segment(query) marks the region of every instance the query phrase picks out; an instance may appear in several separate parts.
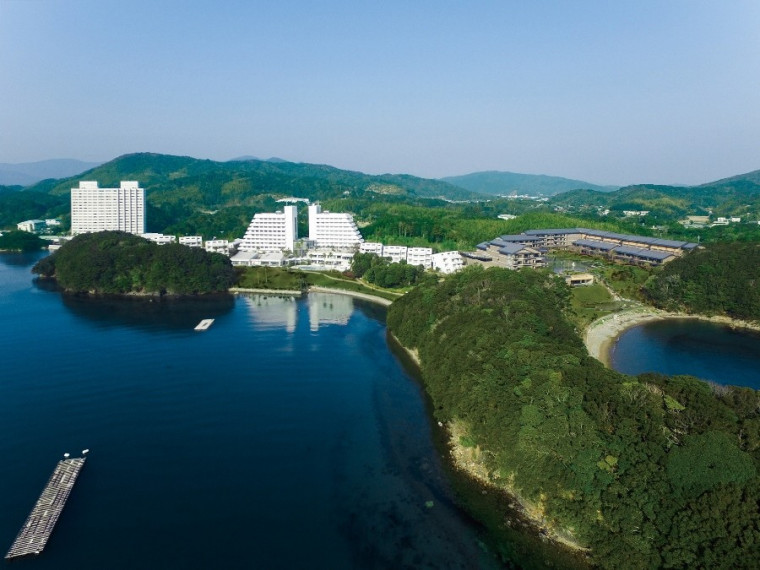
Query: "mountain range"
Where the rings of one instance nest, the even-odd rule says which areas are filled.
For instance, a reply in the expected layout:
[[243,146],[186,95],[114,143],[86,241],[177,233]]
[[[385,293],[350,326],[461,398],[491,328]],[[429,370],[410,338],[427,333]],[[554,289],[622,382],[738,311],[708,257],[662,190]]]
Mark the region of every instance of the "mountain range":
[[[68,197],[71,188],[83,180],[95,180],[103,187],[117,186],[121,180],[137,180],[146,189],[149,231],[171,230],[188,233],[203,232],[220,235],[244,228],[255,211],[274,211],[277,199],[291,196],[326,202],[332,201],[334,206],[359,212],[372,204],[399,203],[444,207],[443,199],[449,202],[494,200],[494,194],[553,194],[548,205],[559,210],[596,213],[600,209],[654,211],[661,218],[673,221],[682,215],[710,213],[760,219],[760,170],[693,187],[637,185],[616,189],[563,178],[502,172],[484,172],[437,180],[401,174],[370,175],[323,165],[290,162],[275,158],[266,161],[246,156],[224,162],[150,153],[137,153],[123,156],[63,178],[47,178],[27,186],[0,187],[0,227],[7,227],[25,219],[66,216],[70,209]],[[55,172],[51,168],[81,169],[92,164],[75,161],[45,161],[31,165],[41,165],[36,175]],[[493,203],[488,208],[511,208]],[[186,227],[178,227],[181,221],[187,221]]]
[[440,179],[442,180],[471,191],[483,194],[501,196],[519,195],[544,196],[550,196],[577,189],[585,189],[603,192],[610,192],[618,189],[618,186],[602,186],[583,181],[553,176],[525,174],[497,171],[484,171],[464,175],[447,177]]

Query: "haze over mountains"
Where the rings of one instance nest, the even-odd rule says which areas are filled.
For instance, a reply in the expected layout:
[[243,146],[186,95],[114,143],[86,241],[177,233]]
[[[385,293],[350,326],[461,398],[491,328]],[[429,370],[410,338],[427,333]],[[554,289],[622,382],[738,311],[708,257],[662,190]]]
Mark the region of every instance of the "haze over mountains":
[[72,159],[51,159],[42,161],[23,163],[0,163],[0,185],[15,186],[13,185],[28,186],[45,179],[58,179],[76,175],[100,165],[100,162],[88,162]]
[[446,177],[440,179],[450,183],[475,192],[491,195],[536,195],[551,196],[572,190],[585,189],[606,192],[617,190],[620,186],[602,186],[583,181],[554,176],[525,174],[501,171],[484,171],[465,175]]
[[[555,176],[518,173],[503,171],[486,171],[434,179],[421,178],[404,174],[369,175],[359,172],[343,170],[326,165],[318,165],[291,162],[277,157],[262,159],[249,155],[243,155],[224,162],[219,162],[188,157],[170,157],[189,163],[200,163],[206,165],[205,171],[241,171],[275,174],[278,168],[268,169],[263,165],[280,166],[282,175],[311,178],[319,171],[318,179],[327,179],[352,186],[371,187],[370,181],[386,188],[375,187],[380,193],[399,194],[408,190],[421,197],[438,197],[455,200],[477,198],[476,194],[492,196],[528,195],[549,197],[578,190],[608,193],[620,190],[619,186],[599,185],[584,181]],[[126,157],[167,157],[171,156],[149,153],[136,153],[116,158],[108,163],[88,162],[71,159],[55,159],[25,163],[0,163],[0,185],[29,187],[45,180],[71,178],[103,165],[121,164]],[[680,188],[733,187],[738,183],[748,183],[760,184],[760,170],[690,187],[684,186],[633,185],[624,188]],[[106,183],[99,177],[104,173],[97,170],[89,177]],[[132,175],[144,185],[148,182],[139,176],[139,170]],[[200,173],[196,165],[191,170]],[[599,203],[599,197],[591,200]],[[130,175],[127,168],[124,176]]]

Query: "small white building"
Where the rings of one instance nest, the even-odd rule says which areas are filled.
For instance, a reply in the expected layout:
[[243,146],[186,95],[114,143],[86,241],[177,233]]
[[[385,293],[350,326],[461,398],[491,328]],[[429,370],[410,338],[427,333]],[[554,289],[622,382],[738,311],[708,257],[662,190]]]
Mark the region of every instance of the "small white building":
[[24,221],[17,224],[17,229],[25,232],[34,233],[42,230],[46,228],[46,223],[44,220],[34,219]]
[[432,268],[444,274],[449,274],[458,271],[464,267],[464,260],[458,251],[448,251],[431,255]]
[[306,257],[299,260],[312,269],[346,271],[350,270],[353,259],[354,251],[343,249],[317,248],[308,251]]
[[139,235],[159,245],[164,245],[176,242],[176,236],[172,235],[166,235],[159,233],[144,233]]
[[185,245],[189,247],[203,247],[203,243],[202,236],[197,235],[195,236],[179,236],[179,242],[181,245]]
[[432,265],[432,258],[433,252],[432,248],[424,247],[409,247],[407,250],[407,254],[406,261],[408,265],[421,266],[426,269],[430,268]]
[[360,244],[359,249],[360,253],[370,253],[380,256],[378,257],[383,257],[383,251],[384,247],[382,243],[376,242],[364,242]]
[[384,245],[383,248],[383,252],[382,257],[388,258],[393,263],[398,263],[403,260],[406,261],[408,248],[407,246],[391,245]]
[[221,253],[225,255],[229,256],[231,247],[229,240],[207,240],[204,245],[204,250],[211,252]]

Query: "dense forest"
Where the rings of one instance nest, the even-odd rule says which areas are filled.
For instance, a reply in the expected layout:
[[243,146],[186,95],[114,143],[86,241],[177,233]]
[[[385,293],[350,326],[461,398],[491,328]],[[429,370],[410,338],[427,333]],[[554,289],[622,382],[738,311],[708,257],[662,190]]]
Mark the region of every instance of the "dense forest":
[[52,278],[66,291],[79,293],[86,292],[100,294],[129,294],[192,295],[224,292],[235,282],[236,276],[229,259],[223,255],[177,244],[159,245],[137,236],[122,232],[109,231],[77,235],[52,255],[42,259],[33,267],[33,272],[45,277]]
[[647,283],[644,291],[652,303],[664,309],[694,313],[727,315],[733,318],[760,321],[760,244],[756,243],[711,244],[710,245],[670,262]]
[[49,243],[36,235],[25,231],[4,231],[0,236],[0,251],[20,251],[24,252],[35,251],[46,248]]
[[590,549],[593,563],[605,568],[681,568],[686,567],[755,568],[760,554],[760,479],[757,474],[760,457],[760,397],[748,388],[716,387],[691,377],[668,377],[650,374],[633,377],[614,372],[589,356],[576,331],[565,316],[570,292],[561,280],[541,271],[474,268],[450,276],[440,283],[420,285],[391,305],[388,315],[388,328],[406,348],[418,350],[423,381],[432,399],[435,414],[441,422],[455,421],[467,427],[466,444],[480,447],[493,483],[522,497],[542,515],[544,525]]
[[356,252],[352,260],[350,274],[356,278],[362,278],[369,283],[385,288],[394,288],[409,287],[430,279],[437,279],[421,266],[408,265],[405,260],[394,264],[387,258],[380,257],[372,253],[364,253]]

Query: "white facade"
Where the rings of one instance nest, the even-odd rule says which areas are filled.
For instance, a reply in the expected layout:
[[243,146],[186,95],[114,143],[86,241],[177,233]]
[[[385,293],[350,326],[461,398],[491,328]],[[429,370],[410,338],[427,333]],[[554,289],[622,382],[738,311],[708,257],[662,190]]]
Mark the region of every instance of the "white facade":
[[84,233],[111,230],[123,231],[139,235],[145,232],[145,192],[136,181],[122,181],[119,188],[99,188],[97,181],[81,181],[78,188],[71,188],[71,231],[72,235]]
[[360,244],[359,249],[360,253],[372,253],[381,257],[383,256],[383,244],[378,242],[364,242]]
[[339,248],[355,248],[362,243],[363,239],[355,223],[351,214],[343,213],[322,212],[320,204],[309,205],[309,239],[315,242],[318,248],[330,247]]
[[46,222],[42,220],[28,220],[21,222],[17,224],[17,229],[23,231],[31,233],[44,229],[46,226]]
[[176,242],[176,236],[172,235],[166,235],[159,233],[144,233],[140,236],[151,241],[159,245],[163,245]]
[[407,257],[407,253],[408,249],[407,246],[389,245],[385,245],[383,248],[383,252],[382,257],[389,258],[392,263],[398,263],[403,260],[406,261]]
[[308,251],[306,257],[301,259],[301,263],[306,263],[308,267],[315,269],[346,271],[350,269],[354,253],[349,250],[338,250],[327,248],[312,249]]
[[407,264],[417,266],[423,266],[426,270],[432,266],[432,257],[433,253],[432,248],[422,247],[409,247],[407,251],[407,256],[406,258]]
[[179,236],[179,244],[184,245],[191,247],[203,247],[203,243],[202,236]]
[[204,249],[207,251],[221,253],[229,256],[230,252],[230,244],[228,240],[207,240],[204,245]]
[[239,251],[278,252],[284,250],[295,251],[295,242],[298,238],[297,227],[297,207],[289,205],[284,207],[282,212],[270,213],[258,213],[254,215],[239,247]]
[[433,254],[432,257],[432,268],[445,274],[453,273],[463,268],[464,266],[464,262],[461,255],[456,251],[450,251]]

